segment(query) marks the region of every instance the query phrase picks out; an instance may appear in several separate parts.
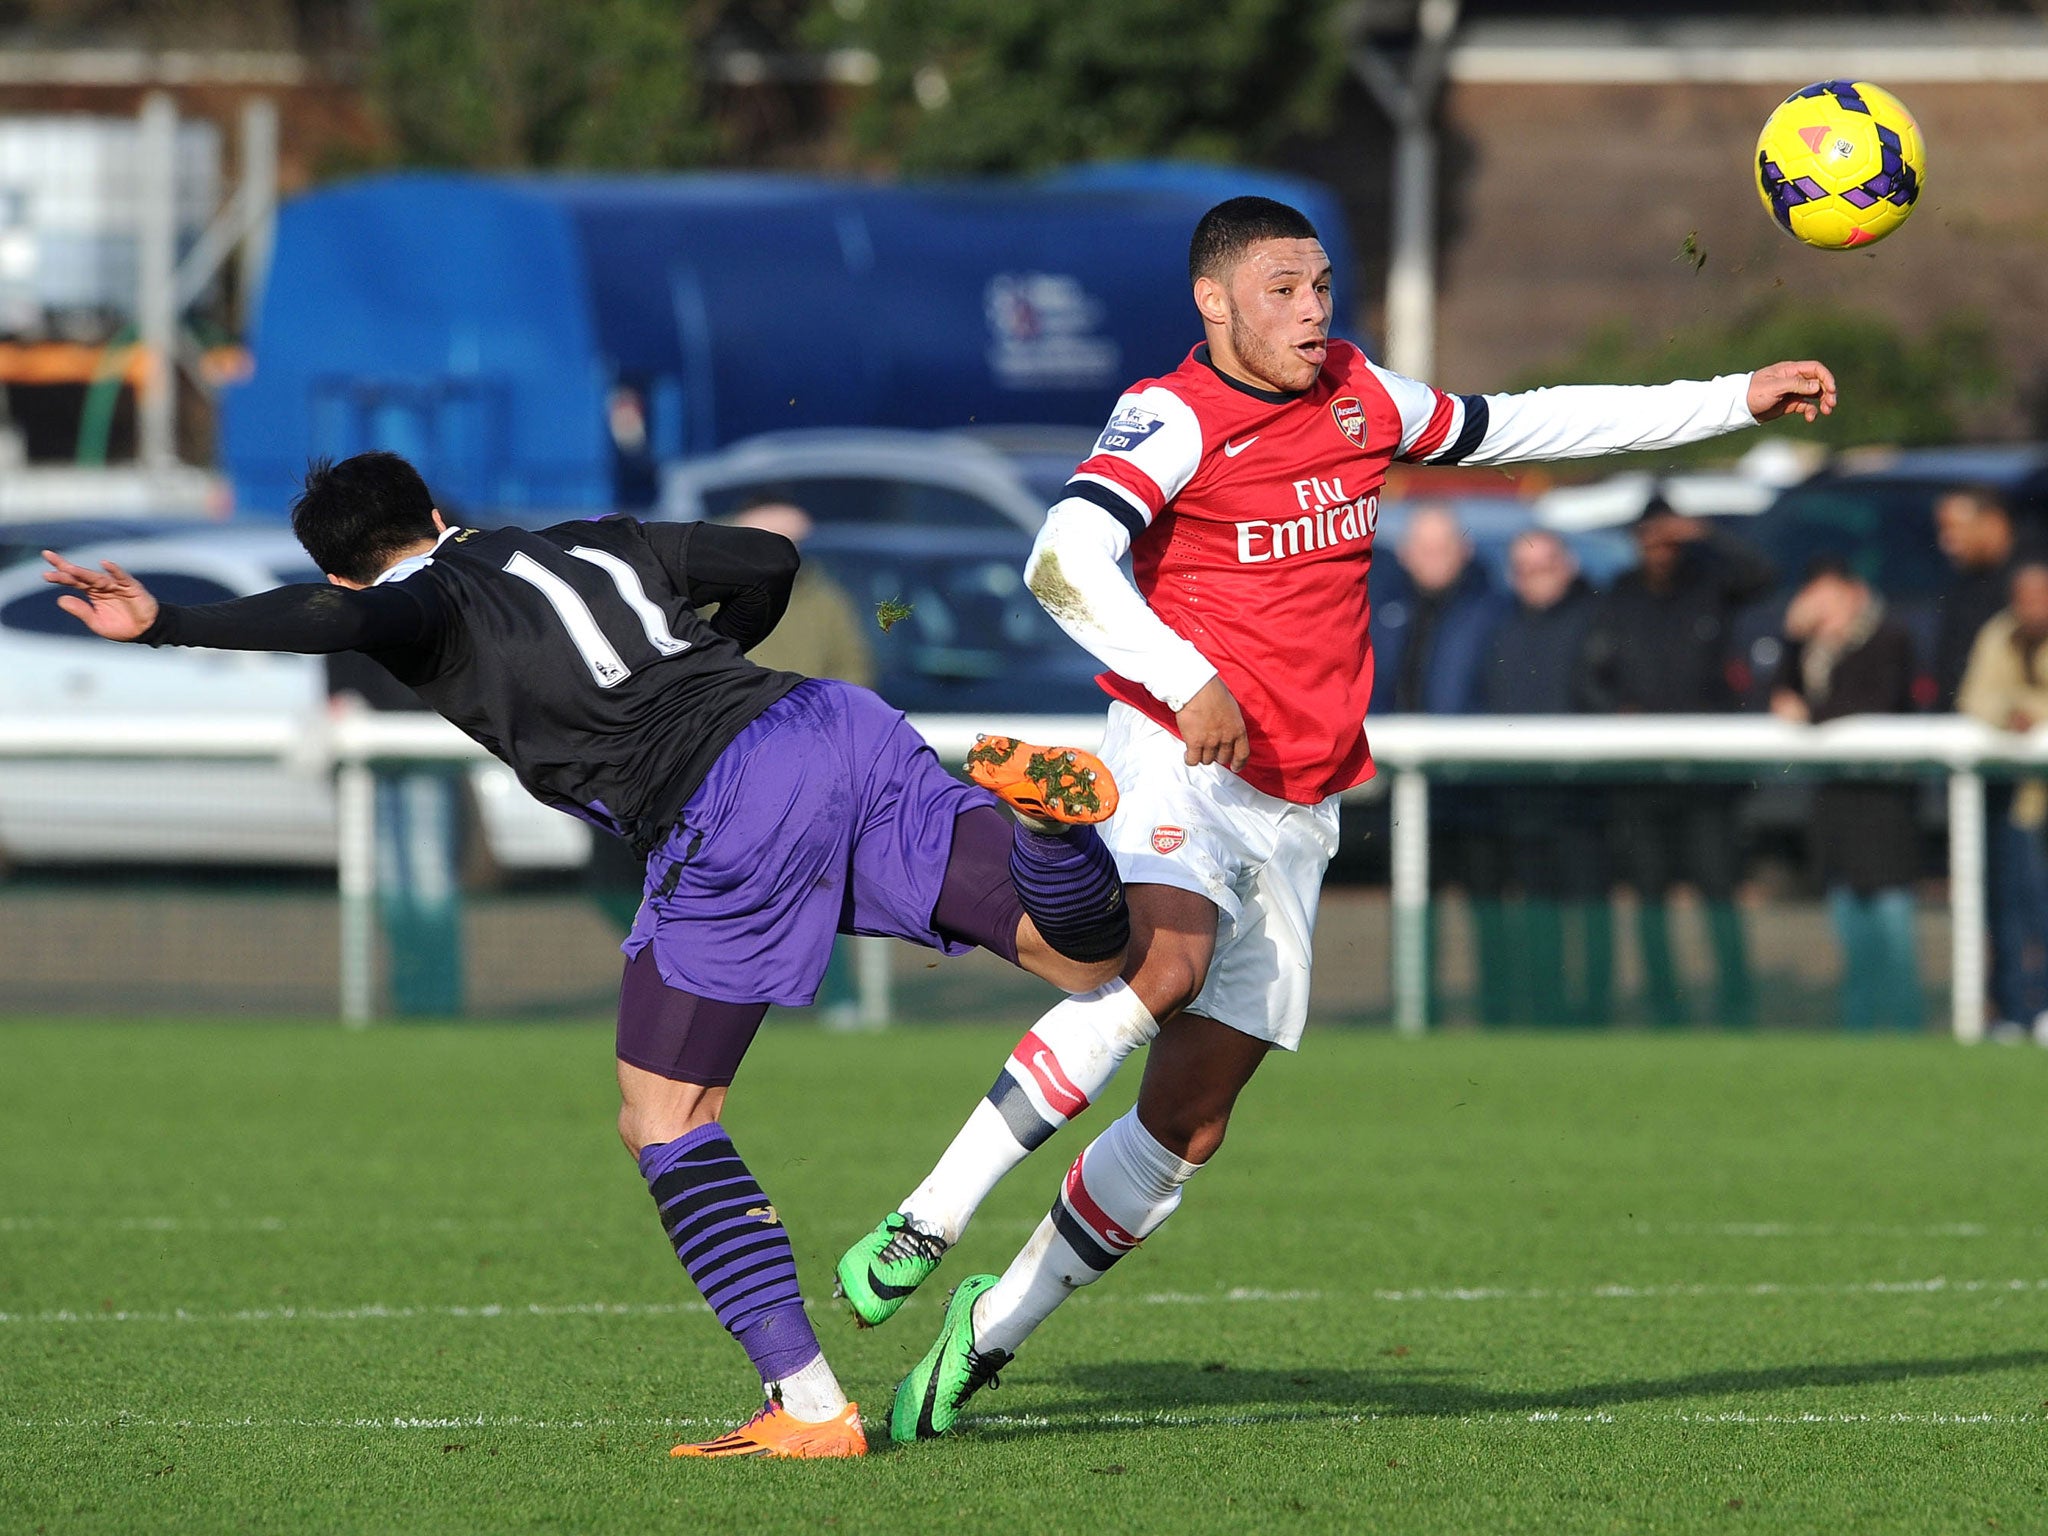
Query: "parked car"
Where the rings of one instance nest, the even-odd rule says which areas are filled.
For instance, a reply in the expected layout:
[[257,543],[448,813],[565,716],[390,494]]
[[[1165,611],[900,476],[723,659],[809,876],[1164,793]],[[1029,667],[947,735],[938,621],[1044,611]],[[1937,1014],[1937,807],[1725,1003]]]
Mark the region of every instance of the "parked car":
[[1781,493],[1771,507],[1738,530],[1770,559],[1779,576],[1779,592],[1742,614],[1735,635],[1751,703],[1759,707],[1782,652],[1782,621],[1790,590],[1817,557],[1840,557],[1884,596],[1893,617],[1913,634],[1921,663],[1931,671],[1938,618],[1936,599],[1954,575],[1938,546],[1933,512],[1940,495],[1962,484],[1988,484],[2002,490],[2010,500],[2021,545],[2039,547],[2048,534],[2048,444],[1854,452],[1840,456],[1830,467]]
[[1929,598],[1948,583],[1953,573],[1937,545],[1933,509],[1941,494],[1962,484],[1978,483],[1996,486],[2010,498],[2023,543],[2048,531],[2048,445],[1913,450],[1845,455],[1827,469],[1784,491],[1748,532],[1790,581],[1818,554],[1840,555],[1889,599],[1914,600]]
[[825,428],[765,434],[742,440],[714,454],[665,466],[656,516],[688,521],[726,517],[763,498],[787,499],[803,507],[819,523],[893,524],[945,528],[1036,530],[1050,502],[1026,480],[1018,462],[987,441],[965,434],[858,428]]
[[1024,585],[1023,570],[1033,538],[1018,528],[948,529],[823,524],[805,545],[805,560],[819,565],[847,590],[869,625],[883,603],[902,603],[910,612],[887,631],[868,630],[877,666],[876,690],[897,707],[912,713],[1092,713],[1107,703],[1093,679],[1100,665],[1061,631]]
[[86,545],[219,529],[219,522],[91,516],[0,521],[0,569],[24,560],[36,560],[43,548],[63,552]]
[[[46,762],[0,758],[0,863],[170,863],[324,865],[335,858],[334,798],[327,774],[262,763],[181,764],[158,760]],[[99,641],[60,608],[40,562],[19,562],[0,571],[0,715],[74,716],[293,715],[314,719],[328,708],[325,665],[321,657],[181,648],[157,651]],[[291,535],[283,528],[215,528],[73,548],[67,553],[84,565],[113,558],[164,600],[187,604],[221,601],[291,583],[322,580]],[[469,770],[486,843],[494,862],[509,871],[580,867],[589,849],[589,831],[581,822],[532,800],[505,766],[492,762]]]

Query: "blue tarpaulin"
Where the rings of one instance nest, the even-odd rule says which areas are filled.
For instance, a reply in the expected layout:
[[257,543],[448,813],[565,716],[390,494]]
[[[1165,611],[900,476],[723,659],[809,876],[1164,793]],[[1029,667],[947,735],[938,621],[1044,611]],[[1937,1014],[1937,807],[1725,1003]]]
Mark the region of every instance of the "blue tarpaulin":
[[809,426],[1099,425],[1124,384],[1172,368],[1200,336],[1184,270],[1188,237],[1199,214],[1221,198],[1252,191],[1294,202],[1318,224],[1342,282],[1350,267],[1340,208],[1325,187],[1268,173],[1207,166],[1092,166],[1037,180],[884,185],[769,175],[556,178],[402,174],[368,179],[296,198],[282,210],[270,279],[253,338],[254,376],[222,401],[223,457],[244,510],[275,512],[289,504],[308,458],[387,447],[412,458],[451,507],[597,511],[644,500],[654,462],[707,451],[755,432]]

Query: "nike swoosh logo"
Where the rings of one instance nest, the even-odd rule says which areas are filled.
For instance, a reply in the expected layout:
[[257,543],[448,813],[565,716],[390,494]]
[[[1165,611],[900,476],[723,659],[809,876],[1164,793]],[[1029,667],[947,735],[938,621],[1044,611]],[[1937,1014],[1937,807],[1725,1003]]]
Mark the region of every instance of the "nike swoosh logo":
[[1225,443],[1223,451],[1226,458],[1234,458],[1258,440],[1259,433],[1239,443]]

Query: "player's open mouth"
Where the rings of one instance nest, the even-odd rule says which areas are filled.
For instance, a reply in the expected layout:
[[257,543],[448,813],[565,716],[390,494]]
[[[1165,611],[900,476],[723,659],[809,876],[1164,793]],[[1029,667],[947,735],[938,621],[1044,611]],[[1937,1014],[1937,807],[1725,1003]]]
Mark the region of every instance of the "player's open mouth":
[[1324,361],[1327,351],[1327,340],[1322,337],[1296,344],[1295,350],[1307,360],[1318,363]]

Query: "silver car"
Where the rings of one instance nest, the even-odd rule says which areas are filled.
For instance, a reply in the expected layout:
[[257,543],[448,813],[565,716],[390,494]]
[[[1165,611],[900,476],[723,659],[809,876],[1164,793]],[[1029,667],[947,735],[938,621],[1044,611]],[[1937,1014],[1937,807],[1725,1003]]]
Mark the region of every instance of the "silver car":
[[[334,797],[330,777],[318,763],[0,759],[0,864],[89,863],[331,865],[335,857]],[[37,559],[0,570],[0,718],[298,717],[313,723],[330,707],[322,657],[178,648],[158,651],[100,641],[60,608]],[[290,583],[322,580],[286,529],[222,529],[78,547],[65,552],[84,565],[112,558],[165,601],[187,604],[221,601]],[[532,800],[502,764],[474,766],[470,779],[491,859],[504,870],[578,868],[588,857],[590,833],[581,822]]]
[[1060,483],[1087,452],[1093,436],[1050,428],[1038,433],[1015,429],[983,435],[866,428],[820,428],[759,435],[741,440],[716,453],[664,466],[659,506],[649,515],[685,521],[725,517],[762,498],[787,499],[803,507],[817,522],[929,526],[968,530],[1013,527],[1035,533],[1052,498],[1041,463],[1057,465]]

